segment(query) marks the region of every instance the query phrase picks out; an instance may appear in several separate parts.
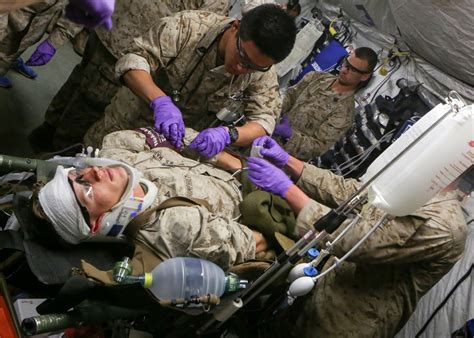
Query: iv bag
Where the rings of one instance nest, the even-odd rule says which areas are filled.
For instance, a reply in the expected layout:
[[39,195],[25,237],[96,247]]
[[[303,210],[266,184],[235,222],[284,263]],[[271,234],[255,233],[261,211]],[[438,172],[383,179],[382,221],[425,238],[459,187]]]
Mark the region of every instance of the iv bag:
[[440,191],[451,183],[474,163],[474,105],[465,106],[456,113],[449,104],[439,104],[424,116],[380,155],[368,168],[366,174],[362,177],[362,181],[366,182],[370,179],[406,148],[409,144],[446,114],[448,114],[443,120],[425,135],[412,147],[378,177],[374,181],[370,186],[368,194],[370,203],[392,215],[403,216],[413,212],[425,204]]

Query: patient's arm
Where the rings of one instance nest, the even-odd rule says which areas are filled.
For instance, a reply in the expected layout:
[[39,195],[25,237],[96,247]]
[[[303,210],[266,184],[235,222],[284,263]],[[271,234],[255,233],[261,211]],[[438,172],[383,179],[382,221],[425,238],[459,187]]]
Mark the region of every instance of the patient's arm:
[[223,169],[234,171],[238,170],[242,168],[242,164],[241,159],[228,152],[224,151],[223,151],[217,155],[217,160],[215,164],[215,166]]

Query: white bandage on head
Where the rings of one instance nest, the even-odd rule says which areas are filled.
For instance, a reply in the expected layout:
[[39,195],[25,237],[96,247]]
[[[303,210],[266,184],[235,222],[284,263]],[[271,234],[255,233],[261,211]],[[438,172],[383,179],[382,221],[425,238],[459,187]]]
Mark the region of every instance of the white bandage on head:
[[[98,233],[92,234],[90,225],[87,224],[83,216],[74,192],[68,181],[68,173],[70,169],[65,169],[60,165],[56,171],[55,177],[42,188],[39,194],[40,203],[45,213],[51,221],[57,233],[69,243],[76,244],[94,235],[115,236],[119,236],[131,220],[141,212],[148,208],[155,200],[157,193],[157,188],[153,183],[140,177],[141,173],[135,169],[123,163],[117,161],[109,160],[96,159],[93,164],[112,166],[119,166],[125,169],[128,175],[128,181],[124,192],[120,200],[107,212],[101,217],[97,232]],[[140,182],[147,187],[147,191],[144,197],[133,197],[134,189]]]
[[90,229],[83,216],[76,199],[75,194],[68,182],[68,172],[73,168],[65,169],[58,165],[54,178],[45,185],[39,193],[39,201],[45,213],[53,225],[57,233],[66,241],[72,244],[76,244],[86,239],[90,236]]

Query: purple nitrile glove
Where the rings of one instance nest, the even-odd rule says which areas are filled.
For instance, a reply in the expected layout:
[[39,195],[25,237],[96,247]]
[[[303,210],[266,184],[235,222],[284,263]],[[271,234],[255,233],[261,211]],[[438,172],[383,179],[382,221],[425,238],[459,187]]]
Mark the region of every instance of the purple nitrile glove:
[[112,28],[112,15],[114,11],[115,4],[115,0],[70,0],[68,5],[66,7],[66,14],[67,18],[76,23],[81,24],[89,28],[94,28],[102,25],[109,30]]
[[154,113],[154,126],[158,132],[162,134],[175,148],[181,149],[183,145],[183,138],[185,134],[185,127],[180,110],[174,104],[169,96],[162,96],[156,98],[149,104]]
[[262,147],[259,152],[261,156],[275,165],[280,168],[283,168],[287,163],[289,159],[289,154],[285,152],[281,146],[274,140],[268,136],[263,136],[254,140],[252,146],[258,146]]
[[209,128],[204,130],[200,132],[196,138],[190,143],[189,148],[198,152],[204,157],[209,158],[214,156],[222,151],[226,146],[230,144],[230,136],[228,130],[224,127],[218,127],[216,128]]
[[272,136],[276,137],[280,137],[284,140],[289,140],[291,137],[293,132],[291,127],[290,126],[288,118],[286,115],[283,115],[278,124],[276,125],[273,133]]
[[38,45],[38,46],[29,59],[26,63],[29,66],[39,66],[47,64],[52,58],[55,54],[56,52],[56,48],[46,39]]
[[284,199],[289,187],[294,184],[287,175],[283,171],[267,161],[263,159],[255,157],[250,157],[247,159],[248,171],[248,177],[253,184],[266,191],[280,196]]

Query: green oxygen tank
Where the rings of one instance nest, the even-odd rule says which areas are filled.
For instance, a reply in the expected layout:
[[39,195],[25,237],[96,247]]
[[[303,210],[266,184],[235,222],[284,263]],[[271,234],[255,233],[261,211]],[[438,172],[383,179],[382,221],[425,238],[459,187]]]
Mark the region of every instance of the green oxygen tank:
[[38,181],[46,181],[51,179],[54,175],[58,165],[59,164],[42,160],[26,158],[4,155],[0,155],[0,174],[6,174],[10,172],[17,171],[25,171],[36,172],[36,176]]

